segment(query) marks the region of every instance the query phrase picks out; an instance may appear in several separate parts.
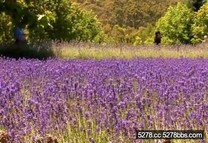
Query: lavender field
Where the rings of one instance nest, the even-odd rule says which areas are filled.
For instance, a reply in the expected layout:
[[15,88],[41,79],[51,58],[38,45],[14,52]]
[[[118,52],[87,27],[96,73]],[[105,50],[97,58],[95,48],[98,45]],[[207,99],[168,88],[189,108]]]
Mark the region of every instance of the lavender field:
[[[186,130],[184,129],[192,130],[196,129],[205,130],[206,135],[208,130],[208,59],[158,59],[145,58],[147,59],[123,60],[65,60],[51,59],[43,61],[35,60],[24,60],[0,59],[0,131],[7,133],[7,138],[1,142],[22,143],[53,143],[45,140],[45,136],[51,135],[55,142],[62,143],[145,143],[154,143],[158,140],[136,140],[136,129],[168,130],[169,129]],[[207,136],[204,140],[173,140],[174,143],[204,143],[208,142]]]

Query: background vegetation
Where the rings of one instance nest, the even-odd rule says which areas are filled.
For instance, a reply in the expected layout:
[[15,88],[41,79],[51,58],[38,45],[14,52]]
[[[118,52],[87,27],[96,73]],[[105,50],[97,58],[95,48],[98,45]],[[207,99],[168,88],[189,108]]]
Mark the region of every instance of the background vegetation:
[[[0,33],[1,33],[0,38],[0,42],[7,42],[12,40],[12,29],[18,25],[24,26],[25,30],[27,33],[29,42],[34,41],[52,40],[67,41],[73,40],[90,41],[99,42],[102,38],[102,32],[100,24],[96,16],[89,11],[82,9],[77,5],[67,0],[57,0],[52,1],[42,0],[7,0],[4,2],[1,1],[0,6],[1,18],[0,22],[1,26]],[[16,16],[14,16],[14,10],[16,10]]]
[[[62,41],[79,41],[99,43],[116,44],[126,43],[133,45],[152,45],[155,31],[160,30],[163,36],[162,41],[162,45],[179,44],[197,44],[202,42],[208,33],[208,5],[207,0],[145,0],[147,1],[139,0],[101,0],[97,1],[93,0],[56,0],[52,1],[42,0],[6,0],[0,2],[0,44],[11,43],[13,40],[13,32],[14,28],[20,25],[24,27],[25,32],[27,35],[28,44],[35,43],[40,43],[44,41],[49,41],[54,40],[59,42]],[[16,10],[18,15],[14,16],[14,10]]]

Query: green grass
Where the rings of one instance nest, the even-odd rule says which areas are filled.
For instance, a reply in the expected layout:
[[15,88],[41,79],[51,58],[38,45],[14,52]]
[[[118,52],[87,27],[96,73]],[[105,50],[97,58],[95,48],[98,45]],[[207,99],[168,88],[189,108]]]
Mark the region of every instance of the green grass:
[[207,45],[202,45],[192,46],[188,45],[174,46],[144,46],[136,47],[125,45],[114,46],[112,45],[90,45],[86,44],[82,45],[77,44],[77,45],[66,44],[64,47],[60,48],[54,48],[54,52],[56,56],[57,57],[67,59],[125,59],[146,58],[208,58],[208,49]]
[[7,45],[0,45],[0,55],[8,57],[19,58],[23,57],[28,58],[35,58],[44,59],[50,57],[54,57],[66,59],[96,59],[100,60],[101,59],[124,59],[147,58],[208,58],[208,44],[204,43],[199,45],[194,46],[190,45],[160,46],[135,46],[123,44],[117,45],[106,45],[102,44],[84,43],[72,43],[74,42],[68,43],[45,42],[41,43],[31,44],[22,47],[11,43]]

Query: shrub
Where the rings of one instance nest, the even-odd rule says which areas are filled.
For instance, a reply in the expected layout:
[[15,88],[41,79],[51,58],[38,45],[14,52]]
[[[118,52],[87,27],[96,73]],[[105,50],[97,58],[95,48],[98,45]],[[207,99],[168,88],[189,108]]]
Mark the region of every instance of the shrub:
[[161,32],[163,35],[162,43],[173,44],[187,44],[191,43],[191,41],[192,37],[193,37],[191,28],[193,23],[194,15],[194,14],[185,4],[179,3],[175,6],[170,6],[164,16],[159,19],[156,25],[156,28],[161,31]]
[[205,4],[204,4],[201,8],[196,14],[194,20],[194,24],[192,26],[192,31],[194,35],[194,37],[192,39],[192,43],[194,43],[194,44],[202,42],[204,39],[204,37],[208,35],[208,3],[207,3]]

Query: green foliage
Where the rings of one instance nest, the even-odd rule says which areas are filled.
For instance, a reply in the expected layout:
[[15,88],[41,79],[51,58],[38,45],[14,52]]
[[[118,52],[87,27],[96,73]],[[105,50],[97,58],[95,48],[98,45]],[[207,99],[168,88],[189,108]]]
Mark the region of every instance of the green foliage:
[[[154,37],[154,33],[156,30],[160,30],[162,34],[162,44],[179,44],[200,43],[208,32],[207,27],[208,24],[207,19],[207,4],[204,4],[206,0],[164,0],[160,1],[156,0],[101,0],[97,1],[87,0],[58,0],[54,1],[42,0],[6,0],[6,3],[0,2],[0,43],[10,42],[12,40],[13,32],[13,28],[20,25],[24,27],[28,38],[29,43],[36,41],[54,40],[63,41],[77,40],[78,41],[102,42],[111,43],[128,43],[136,45],[146,45],[153,44]],[[14,8],[18,11],[14,17],[13,12]],[[184,4],[180,3],[173,5],[177,2],[183,2],[186,1]],[[156,26],[154,26],[156,21],[157,21]]]
[[0,18],[1,16],[0,21],[0,43],[4,43],[2,42],[7,43],[9,41],[11,41],[12,37],[12,28],[13,26],[11,21],[11,17],[10,17],[3,12],[1,13],[0,14]]
[[163,35],[162,43],[171,44],[187,44],[191,43],[191,41],[192,37],[193,37],[191,28],[193,23],[194,15],[194,13],[185,5],[181,3],[179,3],[175,6],[170,6],[164,16],[159,19],[156,25],[156,28],[161,31],[161,32]]
[[153,25],[149,25],[146,27],[140,27],[136,35],[136,36],[135,40],[133,44],[136,45],[149,45],[153,44],[155,27]]
[[[78,6],[72,4],[71,1],[65,0],[50,1],[46,0],[19,0],[11,2],[6,1],[6,3],[0,3],[0,10],[4,12],[4,18],[3,20],[8,22],[8,24],[12,22],[13,26],[23,26],[28,32],[28,40],[32,42],[32,41],[54,40],[61,40],[68,41],[72,40],[87,41],[99,42],[103,40],[103,35],[100,24],[97,19],[95,15],[85,10],[81,10]],[[4,31],[4,29],[0,29],[2,34]],[[6,37],[12,33],[6,33]],[[16,10],[15,15],[14,14],[14,9]]]
[[135,39],[136,34],[136,30],[135,29],[130,27],[124,26],[115,25],[111,30],[109,33],[110,36],[112,36],[108,38],[114,37],[110,40],[110,43],[133,43]]
[[[85,10],[83,10],[76,5],[72,5],[71,10],[72,10],[67,17],[68,24],[70,22],[72,26],[67,28],[72,28],[69,30],[71,30],[70,34],[72,34],[74,39],[78,40],[79,41],[86,41],[101,42],[103,37],[102,37],[103,35],[100,24],[96,16],[90,12]],[[68,26],[68,25],[69,24],[65,25]],[[61,32],[59,31],[58,31],[56,32]],[[67,35],[66,37],[68,37]],[[69,40],[71,40],[70,38]]]
[[[49,39],[65,41],[75,40],[84,41],[92,41],[97,42],[102,39],[102,31],[100,25],[100,24],[95,16],[91,13],[85,10],[81,10],[78,6],[74,5],[69,1],[66,0],[62,0],[58,5],[54,4],[49,4],[53,6],[51,8],[46,11],[46,9],[43,14],[39,15],[39,23],[41,23],[37,28],[38,32],[41,36],[45,34],[45,38],[40,38],[43,39],[47,38]],[[36,32],[31,32],[34,33]]]
[[194,20],[194,24],[192,25],[192,29],[194,36],[192,40],[192,44],[193,42],[194,44],[202,42],[202,40],[205,38],[203,37],[208,35],[208,3],[207,3],[205,4],[201,7],[201,8],[196,14]]
[[[46,0],[6,0],[6,2],[0,1],[0,54],[8,57],[19,58],[23,57],[28,58],[37,58],[42,59],[54,56],[54,52],[51,44],[45,44],[45,41],[49,41],[53,40],[64,41],[76,40],[81,41],[102,42],[104,37],[104,33],[102,32],[101,25],[95,15],[89,11],[83,10],[78,6],[71,3],[71,1],[65,0],[50,1]],[[13,32],[15,27],[23,27],[27,35],[29,45],[19,45],[13,44]],[[39,44],[44,42],[44,44]]]

